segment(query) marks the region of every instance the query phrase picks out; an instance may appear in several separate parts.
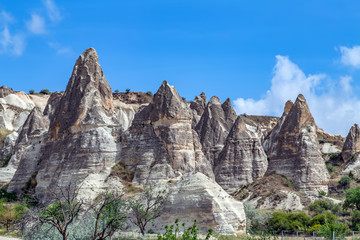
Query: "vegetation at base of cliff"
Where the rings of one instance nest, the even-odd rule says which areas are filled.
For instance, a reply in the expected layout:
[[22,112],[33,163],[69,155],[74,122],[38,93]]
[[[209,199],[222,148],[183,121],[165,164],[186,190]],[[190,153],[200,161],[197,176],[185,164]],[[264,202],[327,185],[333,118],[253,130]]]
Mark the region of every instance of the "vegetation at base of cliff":
[[[190,227],[186,228],[185,223],[180,224],[182,225],[183,230],[180,229],[179,223],[179,219],[176,219],[173,225],[168,226],[167,224],[165,227],[165,233],[163,234],[158,234],[158,240],[195,240],[199,239],[198,236],[198,229],[196,224],[197,220],[195,218],[193,225]],[[204,240],[209,240],[212,235],[213,230],[210,228]]]

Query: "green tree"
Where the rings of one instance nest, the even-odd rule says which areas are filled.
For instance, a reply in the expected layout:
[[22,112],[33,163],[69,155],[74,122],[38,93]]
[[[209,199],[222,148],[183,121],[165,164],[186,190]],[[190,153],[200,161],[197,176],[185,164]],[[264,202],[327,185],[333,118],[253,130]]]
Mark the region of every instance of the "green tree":
[[155,191],[152,187],[145,186],[143,192],[142,192],[131,200],[130,200],[129,204],[130,216],[131,214],[130,221],[132,222],[138,227],[142,235],[146,234],[145,233],[146,227],[149,222],[151,222],[160,216],[162,212],[162,208],[167,198],[167,193],[165,190],[161,191]]
[[346,209],[359,210],[360,212],[360,186],[353,188],[346,191],[346,198],[344,202],[343,207],[346,211]]
[[[182,224],[183,229],[182,234],[180,233],[179,220],[180,219],[176,219],[174,224],[169,227],[167,224],[165,227],[165,233],[163,234],[158,234],[158,240],[198,240],[198,230],[199,230],[196,225],[197,220],[195,218],[193,225],[190,227],[186,229],[185,227],[185,223]],[[213,230],[209,229],[205,239],[206,240],[210,239]]]
[[360,227],[360,211],[358,210],[357,210],[353,212],[351,218],[352,226],[353,230],[358,231],[359,231]]
[[42,94],[49,95],[50,93],[49,89],[43,89],[39,92]]
[[119,90],[117,89],[116,88],[115,93],[119,93]]
[[126,204],[120,197],[116,197],[111,194],[107,194],[100,196],[95,204],[91,206],[91,210],[92,210],[95,216],[95,225],[92,240],[104,240],[113,235],[115,231],[121,228],[127,219],[125,215],[125,208]]
[[34,94],[36,92],[33,90],[29,90],[29,94]]
[[128,87],[125,91],[126,93],[130,93],[130,89]]

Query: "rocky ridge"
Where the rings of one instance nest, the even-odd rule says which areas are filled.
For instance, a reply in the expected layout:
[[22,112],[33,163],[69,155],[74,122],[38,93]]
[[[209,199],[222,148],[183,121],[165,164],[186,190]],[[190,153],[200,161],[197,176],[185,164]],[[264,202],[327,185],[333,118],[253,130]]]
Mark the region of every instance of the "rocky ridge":
[[[328,174],[322,154],[339,154],[344,138],[326,133],[317,127],[303,96],[299,95],[295,102],[287,101],[282,117],[236,115],[229,98],[223,104],[215,95],[208,103],[206,95],[202,93],[189,103],[182,98],[173,86],[164,81],[154,96],[142,93],[113,93],[100,66],[96,51],[91,48],[85,51],[76,62],[65,93],[54,93],[50,96],[15,92],[5,87],[0,88],[0,128],[10,132],[0,152],[2,156],[11,156],[8,166],[0,168],[0,182],[9,183],[8,190],[20,194],[27,193],[34,194],[42,201],[46,201],[49,189],[57,189],[72,183],[81,186],[80,197],[85,197],[90,201],[104,191],[126,191],[121,180],[112,173],[118,163],[134,176],[128,182],[139,187],[145,184],[160,185],[170,190],[170,202],[161,221],[169,223],[173,216],[180,214],[189,223],[196,217],[204,227],[213,227],[217,232],[232,233],[245,230],[245,219],[242,203],[231,198],[230,192],[243,201],[249,201],[261,208],[268,209],[300,210],[314,198],[308,197],[320,190],[327,191]],[[273,195],[261,196],[260,185],[272,177],[274,173],[282,175],[273,182],[284,179],[295,186],[282,188]],[[343,157],[358,153],[356,125],[345,140]],[[360,162],[347,160],[348,166],[360,166]],[[240,198],[238,194],[247,191],[249,195]],[[305,197],[300,194],[301,190],[305,191]]]

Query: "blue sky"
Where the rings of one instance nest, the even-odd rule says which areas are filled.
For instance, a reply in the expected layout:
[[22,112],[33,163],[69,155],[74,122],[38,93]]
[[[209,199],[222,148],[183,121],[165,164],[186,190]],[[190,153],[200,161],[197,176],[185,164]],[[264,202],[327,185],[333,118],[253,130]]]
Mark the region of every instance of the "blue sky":
[[55,91],[64,90],[77,57],[88,47],[94,47],[97,51],[106,77],[113,89],[155,92],[163,80],[167,80],[176,87],[180,94],[190,100],[203,91],[210,97],[217,94],[222,101],[230,97],[238,113],[280,115],[286,99],[295,100],[298,93],[303,93],[319,126],[330,132],[345,135],[353,123],[360,123],[360,96],[359,92],[360,62],[360,3],[356,1],[325,0],[321,1],[285,1],[195,0],[133,1],[123,0],[89,1],[47,0],[19,1],[1,0],[0,5],[0,85],[6,85],[17,90],[27,91],[31,89],[38,91],[45,88]]

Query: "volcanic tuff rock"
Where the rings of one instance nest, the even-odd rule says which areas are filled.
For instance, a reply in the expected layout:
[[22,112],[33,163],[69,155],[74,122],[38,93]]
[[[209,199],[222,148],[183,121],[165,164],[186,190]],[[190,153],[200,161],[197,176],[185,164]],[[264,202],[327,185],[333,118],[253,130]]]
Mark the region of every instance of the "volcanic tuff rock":
[[266,145],[269,158],[269,162],[268,173],[274,172],[283,175],[292,180],[297,189],[315,193],[321,190],[328,191],[327,186],[329,175],[319,149],[316,133],[316,125],[303,95],[299,94],[294,104],[286,114],[287,109],[286,107],[283,115],[269,137],[269,141]]
[[174,222],[176,218],[180,219],[180,223],[185,222],[187,226],[191,226],[194,219],[198,219],[197,226],[202,232],[206,232],[211,227],[215,232],[225,234],[232,234],[238,232],[245,232],[246,224],[246,218],[242,202],[237,201],[223,190],[218,184],[201,173],[183,175],[180,180],[169,189],[168,203],[166,204],[162,214],[158,221],[160,226]]
[[[112,99],[112,91],[106,80],[98,61],[97,52],[92,48],[85,50],[76,63],[71,77],[64,94],[52,94],[45,111],[50,120],[50,128],[43,144],[34,159],[38,159],[35,170],[18,169],[17,176],[23,172],[22,177],[14,177],[10,184],[10,188],[18,192],[24,187],[24,179],[29,179],[35,175],[37,184],[35,190],[36,195],[43,201],[49,196],[45,193],[50,189],[55,189],[60,186],[65,186],[71,183],[76,184],[82,184],[80,195],[93,198],[107,186],[106,179],[115,163],[121,147],[116,135],[122,128],[117,117],[120,112],[115,112]],[[26,166],[27,158],[22,156],[19,163]]]
[[346,138],[345,142],[343,146],[342,156],[345,162],[349,161],[354,154],[360,151],[360,129],[358,125],[356,124],[354,124],[351,128]]
[[9,90],[9,88],[5,86],[1,86],[0,89],[0,98],[3,98],[7,96],[11,93],[13,93],[13,91]]
[[[43,115],[41,110],[37,107],[35,107],[30,114],[21,129],[11,158],[8,167],[4,169],[0,169],[0,171],[8,170],[6,169],[9,168],[13,170],[13,175],[15,176],[9,186],[8,190],[13,191],[20,192],[22,188],[28,180],[32,173],[35,172],[36,167],[41,155],[41,149],[43,146],[48,129],[49,125],[49,121],[47,117]],[[8,183],[11,179],[12,175],[8,181]]]
[[191,102],[190,107],[192,110],[193,114],[193,118],[192,127],[195,128],[201,117],[206,107],[207,103],[207,98],[204,92],[203,92],[198,96],[196,96],[194,100]]
[[267,157],[264,151],[259,138],[258,131],[255,127],[246,124],[240,115],[235,122],[226,140],[225,145],[215,162],[214,171],[216,182],[224,188],[227,192],[231,192],[242,186],[247,185],[259,178],[263,177],[267,169],[268,164]]
[[200,120],[195,128],[199,135],[201,143],[203,147],[203,151],[207,159],[211,161],[212,165],[223,147],[227,136],[232,126],[235,121],[237,116],[233,108],[232,108],[230,99],[227,99],[222,105],[219,97],[213,96],[208,103],[204,112]]
[[140,185],[152,180],[157,180],[161,179],[166,180],[185,173],[201,172],[212,178],[214,178],[210,163],[205,158],[201,150],[201,145],[196,132],[191,128],[192,120],[192,113],[186,102],[180,97],[175,88],[164,81],[155,95],[152,103],[145,107],[136,114],[131,126],[127,132],[122,136],[123,150],[122,148],[121,159],[127,168],[132,170],[135,173],[133,182]]

